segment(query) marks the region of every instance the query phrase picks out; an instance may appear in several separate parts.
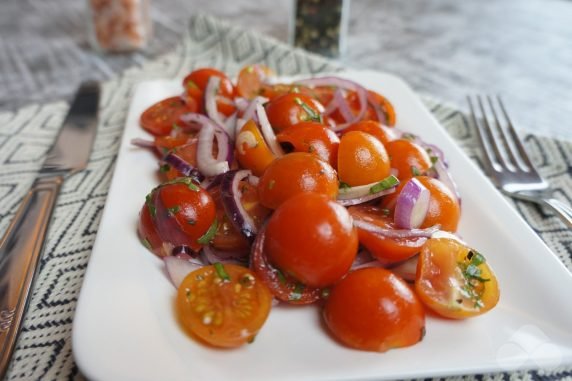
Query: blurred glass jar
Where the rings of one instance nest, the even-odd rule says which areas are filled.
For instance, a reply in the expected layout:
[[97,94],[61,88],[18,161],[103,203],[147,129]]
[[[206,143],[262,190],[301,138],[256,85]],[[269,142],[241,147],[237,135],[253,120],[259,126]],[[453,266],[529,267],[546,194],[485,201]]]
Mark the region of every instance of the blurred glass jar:
[[149,0],[87,0],[89,10],[88,31],[90,43],[94,49],[106,52],[127,52],[146,48],[152,34],[152,24],[150,18],[150,11]]
[[333,58],[343,55],[345,48],[345,37],[347,33],[350,0],[293,0],[293,6],[292,19],[290,23],[290,41],[295,46],[303,48],[309,51]]

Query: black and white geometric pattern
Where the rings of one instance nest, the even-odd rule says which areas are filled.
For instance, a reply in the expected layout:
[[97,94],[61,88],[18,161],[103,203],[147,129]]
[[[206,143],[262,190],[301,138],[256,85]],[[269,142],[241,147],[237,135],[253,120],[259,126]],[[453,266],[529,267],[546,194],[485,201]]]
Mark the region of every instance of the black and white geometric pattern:
[[[29,308],[8,375],[6,380],[37,380],[84,379],[73,360],[71,344],[71,329],[76,303],[90,255],[111,179],[133,85],[140,80],[179,77],[197,67],[213,66],[232,74],[246,64],[260,62],[272,67],[279,75],[308,74],[341,70],[338,66],[324,59],[290,47],[271,39],[238,29],[207,16],[199,15],[192,18],[188,33],[175,51],[139,68],[130,70],[119,78],[104,84],[98,133],[89,164],[86,170],[69,178],[65,183],[57,203]],[[35,177],[44,157],[60,127],[68,107],[64,102],[41,106],[33,105],[11,113],[0,114],[0,235],[5,231],[24,195]],[[542,173],[556,189],[555,196],[572,205],[572,143],[529,135],[524,139],[530,154]],[[528,203],[513,201],[515,207],[572,272],[572,234],[555,216],[539,207]],[[426,100],[429,108],[449,132],[473,159],[480,161],[473,127],[462,113],[431,100]],[[547,373],[541,370],[510,374],[501,374],[454,378],[470,380],[522,379],[541,380],[571,379],[572,367]]]

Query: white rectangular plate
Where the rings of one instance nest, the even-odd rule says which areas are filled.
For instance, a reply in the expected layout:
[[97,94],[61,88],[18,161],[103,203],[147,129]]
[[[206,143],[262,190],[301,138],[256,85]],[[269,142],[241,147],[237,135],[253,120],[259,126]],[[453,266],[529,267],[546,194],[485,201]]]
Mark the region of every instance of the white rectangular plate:
[[385,95],[394,104],[398,118],[398,127],[419,135],[428,142],[436,144],[445,152],[463,198],[462,215],[459,232],[466,241],[484,254],[497,273],[501,289],[500,304],[487,315],[464,321],[454,321],[427,316],[426,337],[418,345],[381,354],[348,349],[335,342],[320,325],[320,314],[317,307],[276,307],[253,344],[234,350],[218,350],[206,347],[189,338],[178,325],[173,306],[176,292],[164,272],[162,261],[147,251],[139,241],[136,232],[139,211],[147,194],[157,183],[157,162],[149,152],[131,146],[130,141],[137,137],[149,137],[138,125],[139,116],[145,108],[162,99],[180,93],[180,81],[156,81],[139,84],[134,94],[109,195],[77,307],[73,330],[73,350],[78,366],[88,378],[96,380],[346,380],[411,378],[556,366],[572,363],[572,276],[561,263],[459,148],[405,83],[392,75],[368,71],[348,71],[343,75]]

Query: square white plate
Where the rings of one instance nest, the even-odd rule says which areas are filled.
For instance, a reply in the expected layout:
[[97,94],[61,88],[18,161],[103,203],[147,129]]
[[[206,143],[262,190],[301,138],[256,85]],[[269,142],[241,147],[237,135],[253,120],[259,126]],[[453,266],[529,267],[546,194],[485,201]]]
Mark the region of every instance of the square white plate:
[[448,158],[463,199],[463,207],[459,233],[466,241],[484,254],[497,273],[501,289],[500,304],[487,315],[464,321],[453,321],[427,316],[427,336],[418,345],[381,354],[348,349],[335,342],[321,326],[317,307],[276,307],[253,344],[234,350],[218,350],[206,347],[190,339],[178,325],[173,308],[175,292],[164,271],[162,261],[146,250],[137,238],[136,229],[139,211],[147,194],[158,182],[156,160],[148,151],[131,146],[130,141],[136,137],[149,137],[138,125],[139,116],[145,108],[162,99],[180,93],[180,81],[156,81],[139,84],[134,94],[109,195],[77,307],[73,330],[73,350],[78,366],[88,378],[96,380],[343,380],[408,378],[557,366],[572,363],[572,275],[504,199],[447,134],[408,86],[396,76],[369,71],[348,71],[343,75],[385,95],[395,106],[398,118],[398,127],[419,135],[424,139],[441,147]]

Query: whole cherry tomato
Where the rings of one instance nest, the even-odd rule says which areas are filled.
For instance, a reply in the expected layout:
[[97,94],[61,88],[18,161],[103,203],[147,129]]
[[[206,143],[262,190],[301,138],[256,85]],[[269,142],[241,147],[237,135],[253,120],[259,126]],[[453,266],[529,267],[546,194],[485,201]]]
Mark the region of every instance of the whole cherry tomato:
[[228,77],[222,72],[213,68],[201,68],[192,72],[184,78],[183,83],[188,98],[193,99],[197,105],[197,112],[204,113],[204,92],[208,84],[209,79],[213,76],[221,78],[220,84],[216,95],[217,97],[217,109],[225,115],[230,115],[235,109],[234,105],[230,101],[234,96],[234,86]]
[[384,128],[379,122],[372,120],[363,120],[358,122],[351,125],[347,128],[342,131],[342,136],[347,133],[353,131],[360,131],[371,134],[375,137],[385,146],[391,141],[395,139],[395,135],[392,130],[386,127]]
[[327,163],[321,160],[312,154],[299,152],[294,152],[283,156],[273,161],[268,167],[260,179],[258,186],[258,191],[261,203],[268,208],[275,209],[281,204],[289,198],[299,193],[306,192],[314,192],[327,195],[330,199],[335,200],[338,193],[338,180],[335,170]]
[[324,125],[316,122],[301,122],[284,130],[277,135],[277,140],[287,152],[307,152],[316,155],[321,159],[329,163],[333,168],[337,168],[337,159],[339,140],[338,136],[330,129]]
[[143,112],[140,118],[140,124],[143,129],[156,136],[168,135],[176,124],[180,122],[180,117],[187,112],[197,112],[196,104],[193,103],[189,104],[185,103],[180,97],[172,97],[163,100],[151,106]]
[[248,269],[237,265],[216,263],[216,264],[200,268],[187,275],[179,287],[177,297],[177,314],[183,326],[190,334],[203,340],[207,343],[219,347],[236,347],[252,341],[265,322],[270,312],[272,297],[267,287]]
[[415,288],[420,299],[431,309],[441,315],[449,318],[460,319],[476,316],[485,313],[494,307],[498,302],[500,293],[496,277],[483,255],[454,239],[439,238],[428,240],[420,253],[415,284]]
[[413,292],[403,280],[386,269],[380,268],[365,268],[351,272],[332,288],[323,311],[324,319],[328,328],[338,340],[349,347],[371,351],[384,352],[390,349],[409,346],[418,342],[423,338],[425,331],[425,318],[423,306]]
[[318,122],[322,122],[322,115],[324,108],[318,101],[308,96],[298,93],[289,93],[273,99],[266,104],[266,110],[269,121],[274,130],[279,132],[293,125],[303,122],[311,121]]
[[352,219],[346,208],[331,200],[328,196],[310,192],[305,192],[292,197],[283,203],[272,215],[267,223],[264,250],[270,262],[284,272],[291,275],[304,284],[313,287],[324,287],[334,284],[348,272],[357,253],[358,245],[357,231],[352,224]]
[[242,127],[235,141],[236,157],[243,168],[249,169],[257,176],[261,176],[267,167],[272,163],[275,158],[275,156],[269,148],[256,124],[253,120],[248,120]]
[[148,205],[144,204],[141,210],[139,215],[138,232],[139,237],[144,246],[155,254],[160,257],[171,255],[171,253],[165,251],[163,247],[163,242],[160,237],[154,224]]
[[387,152],[390,158],[392,168],[397,170],[397,176],[400,180],[404,181],[412,177],[425,174],[427,170],[431,168],[432,164],[429,154],[419,145],[409,140],[403,139],[390,141],[386,146]]
[[390,164],[387,152],[383,144],[372,135],[359,131],[353,131],[347,133],[342,136],[338,150],[338,175],[340,180],[350,186],[355,186],[364,185],[379,181],[390,175]]
[[[385,264],[399,262],[408,259],[420,251],[427,238],[423,237],[403,238],[395,238],[381,235],[364,228],[358,228],[358,233],[360,244],[364,246],[375,258]],[[394,225],[393,220],[389,215],[389,210],[374,206],[368,205],[356,205],[347,209],[355,221],[362,221],[377,227],[391,231],[397,229]]]
[[162,241],[173,246],[185,245],[189,247],[196,252],[204,245],[209,243],[215,235],[217,226],[215,204],[210,194],[197,185],[189,178],[179,178],[162,184],[153,190],[147,197],[146,203],[154,223],[157,232]]

